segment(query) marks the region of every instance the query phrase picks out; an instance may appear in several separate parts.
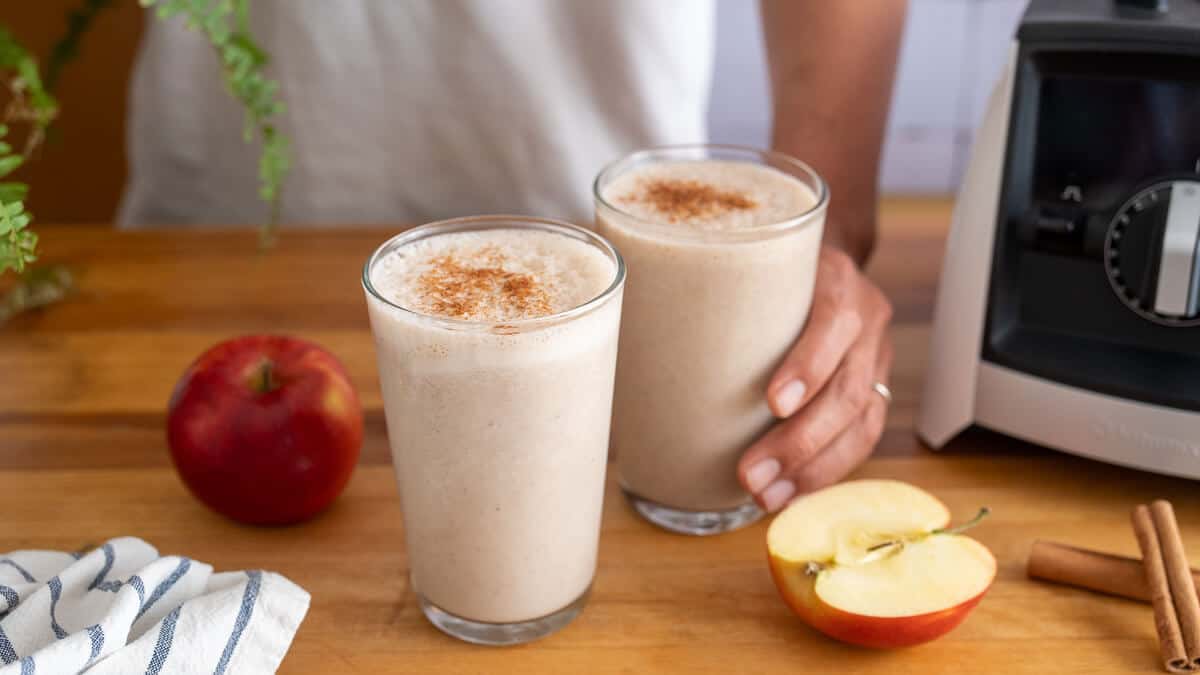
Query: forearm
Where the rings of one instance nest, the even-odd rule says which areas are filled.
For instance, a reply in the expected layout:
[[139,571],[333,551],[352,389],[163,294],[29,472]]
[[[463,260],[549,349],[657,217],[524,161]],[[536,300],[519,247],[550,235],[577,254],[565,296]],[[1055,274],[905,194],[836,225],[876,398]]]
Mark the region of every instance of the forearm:
[[882,0],[830,2],[823,0],[761,0],[762,16],[773,94],[772,147],[808,162],[830,184],[832,195],[825,236],[828,243],[842,248],[861,264],[869,257],[875,243],[878,188],[878,167],[907,0]]

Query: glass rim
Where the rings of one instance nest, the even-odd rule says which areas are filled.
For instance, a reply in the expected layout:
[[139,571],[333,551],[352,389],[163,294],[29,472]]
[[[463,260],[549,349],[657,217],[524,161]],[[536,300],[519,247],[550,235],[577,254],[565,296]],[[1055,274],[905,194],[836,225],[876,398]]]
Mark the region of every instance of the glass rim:
[[[499,214],[453,218],[424,224],[408,229],[389,238],[377,247],[367,259],[362,269],[361,282],[367,293],[387,306],[417,321],[451,330],[496,332],[500,334],[514,334],[558,324],[590,313],[606,304],[623,286],[626,276],[626,265],[618,250],[604,237],[583,227],[557,219],[520,215]],[[429,315],[403,306],[384,297],[374,286],[371,280],[371,270],[384,252],[424,239],[449,233],[497,230],[505,229],[545,231],[567,236],[600,249],[614,264],[613,281],[602,291],[585,302],[557,313],[507,321],[481,321]],[[503,332],[494,330],[503,326]]]
[[[829,189],[823,178],[808,164],[786,153],[734,144],[690,143],[647,147],[627,154],[605,165],[593,180],[593,196],[596,204],[634,222],[640,228],[679,240],[724,242],[761,240],[803,228],[818,220],[828,207]],[[813,184],[804,186],[813,189],[816,199],[813,205],[794,215],[763,225],[732,230],[712,230],[693,228],[652,220],[632,213],[615,205],[604,197],[603,189],[617,177],[632,168],[650,161],[673,159],[689,161],[688,157],[671,157],[675,155],[698,154],[694,159],[707,159],[704,153],[714,152],[728,155],[727,159],[747,161],[763,166],[790,171],[789,176],[798,180],[802,177],[809,179]]]

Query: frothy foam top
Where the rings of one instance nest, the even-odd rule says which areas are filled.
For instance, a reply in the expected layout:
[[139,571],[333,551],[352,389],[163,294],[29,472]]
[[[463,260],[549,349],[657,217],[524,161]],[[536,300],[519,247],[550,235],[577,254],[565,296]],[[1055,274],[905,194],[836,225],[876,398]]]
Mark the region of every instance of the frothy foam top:
[[516,228],[442,234],[424,238],[400,247],[378,261],[371,271],[371,283],[379,294],[399,306],[425,315],[481,322],[506,322],[552,315],[577,307],[600,295],[612,282],[615,272],[614,263],[601,251],[588,243],[557,233]]
[[795,217],[811,209],[817,202],[816,196],[809,187],[797,179],[771,167],[749,162],[718,160],[657,161],[636,167],[618,176],[604,189],[603,196],[610,204],[633,216],[653,222],[662,222],[706,230],[736,230],[772,225]]

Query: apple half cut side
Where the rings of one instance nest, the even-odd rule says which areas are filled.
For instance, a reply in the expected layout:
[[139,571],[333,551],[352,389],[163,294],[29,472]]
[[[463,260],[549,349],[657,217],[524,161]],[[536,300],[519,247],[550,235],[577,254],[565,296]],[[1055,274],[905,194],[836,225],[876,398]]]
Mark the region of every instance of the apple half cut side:
[[786,603],[810,626],[840,641],[872,648],[889,648],[915,645],[937,638],[959,625],[982,598],[996,576],[996,561],[987,548],[971,538],[940,530],[948,525],[951,515],[939,500],[917,487],[897,481],[863,480],[839,484],[796,499],[772,522],[767,535],[769,566],[775,582]]

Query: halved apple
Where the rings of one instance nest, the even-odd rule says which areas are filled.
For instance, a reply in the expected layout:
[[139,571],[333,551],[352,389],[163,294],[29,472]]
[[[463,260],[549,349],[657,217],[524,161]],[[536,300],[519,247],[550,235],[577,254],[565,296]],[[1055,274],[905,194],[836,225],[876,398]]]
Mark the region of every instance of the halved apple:
[[776,517],[767,533],[770,571],[786,603],[810,626],[836,639],[865,647],[884,648],[909,646],[932,640],[955,628],[982,598],[996,575],[996,560],[982,544],[957,533],[961,528],[945,529],[951,517],[946,507],[929,493],[906,483],[884,480],[862,480],[842,483],[798,498]]

